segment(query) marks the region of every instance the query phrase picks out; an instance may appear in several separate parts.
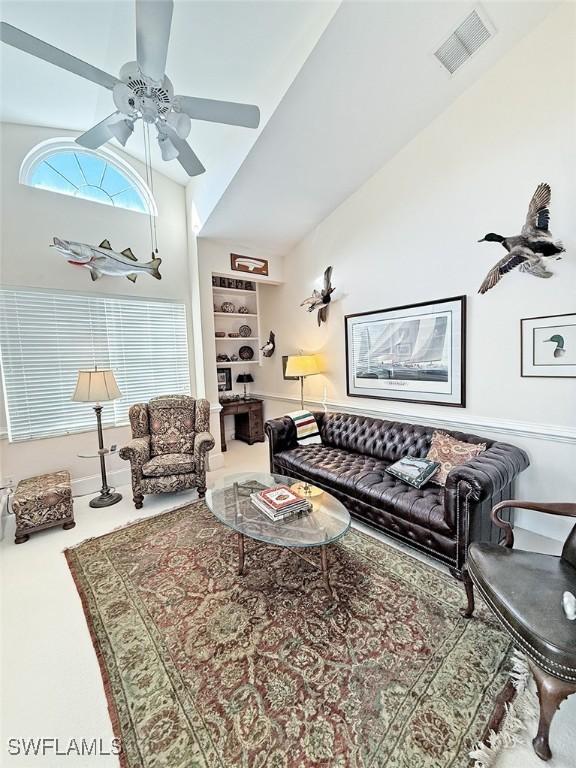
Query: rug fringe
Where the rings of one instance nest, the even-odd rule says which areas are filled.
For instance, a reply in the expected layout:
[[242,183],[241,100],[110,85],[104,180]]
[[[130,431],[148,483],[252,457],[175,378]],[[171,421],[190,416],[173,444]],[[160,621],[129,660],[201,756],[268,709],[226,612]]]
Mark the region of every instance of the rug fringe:
[[491,768],[502,749],[509,748],[521,742],[521,734],[525,731],[530,720],[538,716],[538,706],[536,694],[531,685],[531,676],[526,656],[521,651],[514,649],[510,677],[516,691],[516,695],[513,701],[505,705],[505,714],[498,732],[491,730],[485,740],[477,743],[469,755],[474,761],[474,768]]
[[67,547],[60,552],[63,554],[94,540],[108,536],[108,535],[133,526],[148,520],[151,520],[162,515],[172,513],[182,509],[187,506],[201,502],[205,503],[204,499],[197,498],[170,508],[166,509],[134,519],[108,530],[104,533],[88,537],[70,547]]

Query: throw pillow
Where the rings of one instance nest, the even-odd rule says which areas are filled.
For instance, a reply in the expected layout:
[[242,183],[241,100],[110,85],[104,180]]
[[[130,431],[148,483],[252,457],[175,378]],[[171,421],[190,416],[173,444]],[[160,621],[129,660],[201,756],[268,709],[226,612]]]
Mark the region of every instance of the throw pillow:
[[427,454],[426,458],[440,463],[440,469],[434,477],[432,482],[445,487],[447,477],[450,471],[455,467],[465,463],[486,450],[486,443],[474,444],[458,440],[451,436],[436,430],[433,434],[430,448]]
[[389,474],[416,488],[421,488],[439,469],[441,465],[437,462],[431,461],[426,458],[419,458],[407,456],[403,458],[386,468],[385,471]]

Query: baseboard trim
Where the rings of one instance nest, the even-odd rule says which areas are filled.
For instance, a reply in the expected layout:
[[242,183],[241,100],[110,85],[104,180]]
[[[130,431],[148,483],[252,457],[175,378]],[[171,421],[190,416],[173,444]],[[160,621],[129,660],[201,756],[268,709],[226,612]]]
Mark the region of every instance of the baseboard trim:
[[[364,406],[356,405],[345,402],[316,400],[306,398],[305,405],[319,411],[325,407],[329,410],[417,424],[424,423],[437,427],[454,430],[468,431],[474,434],[475,430],[523,438],[545,440],[559,443],[576,444],[576,430],[562,427],[558,425],[548,425],[502,420],[494,420],[461,416],[457,418],[444,418],[436,416],[418,416],[412,412],[400,411],[378,410]],[[284,402],[299,405],[300,401],[299,397],[274,393],[256,393],[255,396],[268,400]]]
[[[102,486],[101,475],[97,474],[80,478],[72,479],[71,482],[72,493],[73,497],[86,495],[99,492]],[[130,485],[131,481],[130,468],[111,471],[107,470],[107,476],[108,484],[112,487],[117,487],[125,485]]]

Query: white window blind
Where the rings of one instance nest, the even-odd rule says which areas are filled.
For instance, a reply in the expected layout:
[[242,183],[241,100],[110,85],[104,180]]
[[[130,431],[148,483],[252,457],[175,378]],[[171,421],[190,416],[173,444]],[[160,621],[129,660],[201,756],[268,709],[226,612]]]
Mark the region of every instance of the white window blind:
[[116,426],[128,423],[128,409],[134,402],[143,402],[162,394],[190,392],[190,384],[185,305],[181,303],[153,300],[48,292],[37,290],[0,290],[0,346],[3,383],[10,441],[16,441],[67,434],[95,428],[94,409],[88,404],[71,401],[79,369],[112,368],[123,397],[105,404],[102,415],[104,426]]

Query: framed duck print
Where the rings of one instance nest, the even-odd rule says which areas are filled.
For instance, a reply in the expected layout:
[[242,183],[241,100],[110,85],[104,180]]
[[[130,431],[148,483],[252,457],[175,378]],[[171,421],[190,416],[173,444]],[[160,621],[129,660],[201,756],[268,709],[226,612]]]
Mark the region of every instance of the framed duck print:
[[457,297],[349,315],[345,319],[347,374],[348,396],[399,400],[457,407],[465,407],[466,359],[466,296]]
[[527,318],[521,320],[521,377],[576,378],[576,314],[561,315]]

